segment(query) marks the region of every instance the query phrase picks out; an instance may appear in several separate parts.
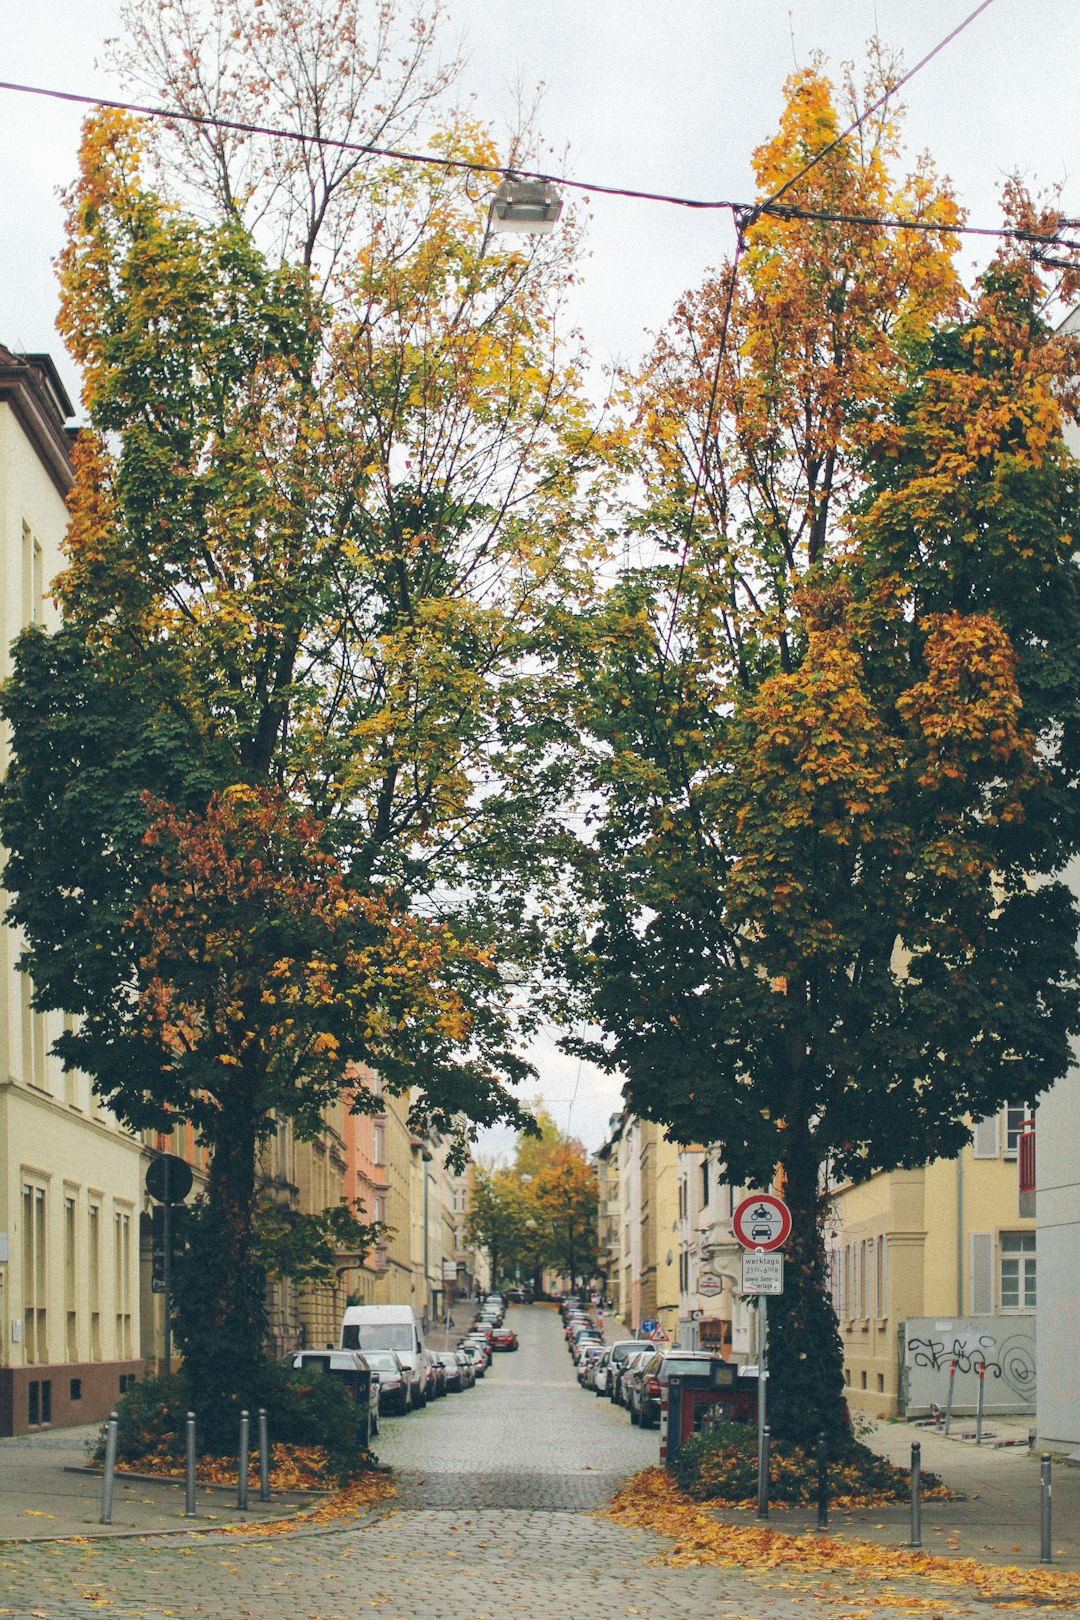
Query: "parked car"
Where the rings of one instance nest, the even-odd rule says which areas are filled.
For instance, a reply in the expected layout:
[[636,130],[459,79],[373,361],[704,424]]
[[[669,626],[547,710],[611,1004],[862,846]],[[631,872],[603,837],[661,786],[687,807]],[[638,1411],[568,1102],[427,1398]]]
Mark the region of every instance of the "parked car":
[[467,1341],[463,1341],[459,1346],[459,1351],[466,1356],[471,1362],[475,1379],[481,1379],[485,1374],[488,1363],[488,1356],[486,1350],[475,1344],[471,1344]]
[[637,1368],[655,1352],[651,1345],[645,1345],[643,1349],[640,1345],[622,1363],[616,1375],[615,1388],[613,1397],[617,1404],[628,1407],[629,1403],[628,1379]]
[[665,1357],[660,1351],[647,1358],[635,1358],[637,1364],[627,1374],[627,1403],[630,1413],[631,1423],[649,1428],[659,1424],[662,1388],[660,1373]]
[[492,1351],[516,1351],[519,1346],[518,1337],[512,1329],[501,1327],[494,1332],[491,1342]]
[[466,1386],[464,1370],[455,1351],[437,1351],[432,1354],[437,1366],[442,1373],[444,1393],[463,1392]]
[[454,1355],[461,1367],[463,1380],[463,1388],[468,1389],[475,1387],[477,1372],[476,1364],[466,1351],[460,1348],[450,1353]]
[[607,1394],[611,1363],[611,1346],[605,1346],[599,1357],[594,1361],[591,1373],[590,1384],[597,1396]]
[[411,1382],[409,1372],[395,1352],[388,1350],[371,1350],[364,1353],[364,1358],[373,1371],[378,1374],[379,1386],[379,1414],[392,1412],[403,1415],[412,1410]]
[[285,1358],[283,1363],[287,1368],[320,1377],[327,1376],[344,1384],[357,1405],[356,1442],[363,1449],[368,1449],[372,1438],[379,1433],[379,1378],[360,1352],[328,1349],[299,1351]]
[[608,1378],[608,1395],[614,1401],[618,1401],[618,1386],[622,1370],[629,1355],[648,1347],[647,1341],[639,1339],[616,1340],[610,1347],[611,1353]]
[[592,1387],[592,1378],[593,1372],[598,1362],[605,1352],[605,1347],[601,1344],[595,1344],[590,1342],[583,1345],[578,1359],[577,1372],[578,1383],[587,1388]]

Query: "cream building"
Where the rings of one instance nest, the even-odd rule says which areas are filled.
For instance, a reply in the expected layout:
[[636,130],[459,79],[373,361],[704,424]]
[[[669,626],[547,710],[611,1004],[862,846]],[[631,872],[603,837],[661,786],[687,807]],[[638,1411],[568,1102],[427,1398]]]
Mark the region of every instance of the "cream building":
[[950,1362],[958,1361],[953,1409],[970,1413],[977,1399],[978,1361],[986,1363],[985,1409],[1033,1413],[1035,1395],[1035,1313],[1037,1297],[1035,1222],[1018,1214],[1017,1152],[1027,1110],[1012,1106],[975,1125],[973,1142],[954,1160],[939,1160],[922,1168],[878,1174],[859,1187],[843,1186],[835,1190],[830,1241],[833,1298],[845,1346],[845,1373],[851,1410],[874,1416],[922,1413],[947,1402]]
[[[143,1366],[140,1354],[140,1215],[143,1203],[140,1144],[97,1105],[85,1076],[64,1073],[48,1051],[62,1024],[59,1015],[32,1012],[30,981],[15,969],[20,943],[8,928],[0,929],[0,1434],[18,1434],[48,1426],[92,1421],[105,1415]],[[18,356],[0,347],[0,652],[5,676],[10,670],[9,646],[19,631],[34,621],[51,627],[58,621],[44,593],[61,567],[61,543],[68,523],[64,498],[72,480],[66,424],[73,410],[49,356]]]

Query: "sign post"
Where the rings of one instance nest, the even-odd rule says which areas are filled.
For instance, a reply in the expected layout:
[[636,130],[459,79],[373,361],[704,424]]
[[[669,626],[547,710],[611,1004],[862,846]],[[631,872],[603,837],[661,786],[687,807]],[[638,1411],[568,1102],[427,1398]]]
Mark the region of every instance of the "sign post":
[[770,1194],[757,1194],[742,1201],[733,1212],[733,1233],[743,1249],[741,1282],[743,1293],[757,1293],[758,1347],[758,1517],[768,1517],[768,1432],[766,1420],[767,1394],[767,1296],[783,1292],[783,1257],[777,1252],[791,1233],[791,1212],[782,1200]]
[[172,1212],[174,1204],[182,1204],[193,1184],[193,1175],[190,1165],[180,1157],[169,1153],[162,1153],[148,1166],[145,1181],[148,1194],[163,1205],[163,1230],[162,1285],[164,1320],[164,1358],[166,1375],[171,1374],[172,1336],[171,1321],[173,1242]]

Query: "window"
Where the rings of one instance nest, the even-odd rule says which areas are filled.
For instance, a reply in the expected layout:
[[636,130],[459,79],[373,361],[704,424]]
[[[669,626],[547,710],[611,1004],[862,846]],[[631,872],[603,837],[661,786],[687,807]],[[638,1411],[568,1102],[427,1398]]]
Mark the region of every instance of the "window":
[[29,1363],[48,1362],[46,1299],[46,1188],[27,1182],[23,1187],[22,1207],[23,1223],[23,1328],[25,1360]]
[[701,1168],[701,1200],[703,1209],[708,1206],[710,1197],[710,1166],[707,1158],[702,1161]]
[[378,1166],[384,1166],[386,1162],[385,1153],[385,1126],[379,1122],[373,1125],[373,1145],[372,1149],[373,1163]]
[[24,520],[22,527],[22,627],[42,622],[44,614],[43,553],[41,545],[28,525]]
[[1010,1158],[1016,1158],[1018,1151],[1019,1139],[1024,1129],[1025,1122],[1028,1117],[1028,1110],[1026,1106],[1007,1105],[1005,1112],[1005,1157]]
[[95,1360],[102,1360],[101,1339],[101,1208],[99,1203],[91,1201],[88,1211],[88,1237],[87,1270],[90,1319],[91,1358]]
[[131,1219],[129,1213],[117,1212],[114,1216],[114,1278],[115,1300],[115,1355],[125,1358],[131,1356],[132,1333],[131,1310]]
[[77,1361],[77,1284],[76,1261],[76,1198],[71,1194],[66,1194],[64,1201],[64,1276],[66,1331],[66,1354],[69,1361]]
[[1036,1305],[1036,1238],[1033,1232],[1019,1233],[1001,1233],[999,1243],[1000,1308],[1003,1312],[1034,1310]]

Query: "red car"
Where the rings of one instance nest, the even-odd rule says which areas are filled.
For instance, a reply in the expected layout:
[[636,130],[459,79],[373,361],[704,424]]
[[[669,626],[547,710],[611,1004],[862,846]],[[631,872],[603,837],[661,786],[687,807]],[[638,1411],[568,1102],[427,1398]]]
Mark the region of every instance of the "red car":
[[499,1328],[492,1333],[490,1341],[493,1350],[513,1351],[518,1349],[518,1339],[514,1331],[508,1328]]

